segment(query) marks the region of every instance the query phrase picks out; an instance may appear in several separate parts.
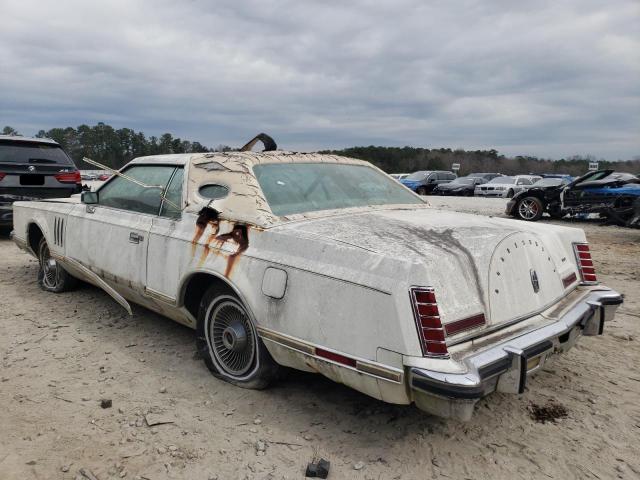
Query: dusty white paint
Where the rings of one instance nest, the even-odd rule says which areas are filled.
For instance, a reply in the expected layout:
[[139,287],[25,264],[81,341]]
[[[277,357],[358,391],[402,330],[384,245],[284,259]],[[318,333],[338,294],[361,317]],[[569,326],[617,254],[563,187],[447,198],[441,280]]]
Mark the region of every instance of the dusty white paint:
[[[272,213],[251,168],[259,163],[322,162],[370,165],[358,160],[319,154],[229,152],[225,153],[142,157],[131,163],[182,165],[186,168],[181,219],[174,220],[96,206],[89,209],[77,200],[15,203],[14,219],[17,242],[28,243],[28,225],[35,222],[45,235],[53,253],[63,259],[68,257],[91,269],[122,296],[195,328],[195,317],[183,307],[184,287],[195,272],[206,272],[227,282],[244,302],[258,328],[295,339],[312,349],[317,346],[396,371],[412,366],[443,372],[465,372],[470,367],[462,359],[481,348],[476,339],[450,347],[451,359],[423,358],[408,295],[410,286],[434,287],[443,324],[484,312],[488,325],[447,340],[452,343],[480,330],[523,319],[502,332],[500,338],[550,323],[545,313],[577,286],[575,282],[565,290],[561,279],[577,270],[571,244],[585,241],[583,230],[443,211],[424,205],[394,205],[315,212],[280,218]],[[397,384],[313,358],[270,339],[264,340],[276,362],[296,368],[314,370],[373,396],[397,403],[407,403],[413,400],[404,383]],[[228,197],[210,202],[197,194],[200,186],[219,183],[231,189]],[[51,244],[54,219],[64,219],[66,227],[63,245]],[[536,270],[543,288],[535,295],[528,280],[531,268]],[[144,238],[139,244],[129,243],[131,232]]]

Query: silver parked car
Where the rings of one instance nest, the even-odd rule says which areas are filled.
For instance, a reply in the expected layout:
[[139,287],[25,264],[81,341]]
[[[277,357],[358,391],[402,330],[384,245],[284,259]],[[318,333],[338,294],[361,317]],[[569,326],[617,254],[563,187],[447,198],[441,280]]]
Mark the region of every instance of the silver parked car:
[[518,175],[516,176],[506,176],[496,177],[484,184],[476,186],[474,193],[476,196],[497,197],[502,197],[511,198],[517,193],[523,190],[542,178],[543,177],[528,175]]

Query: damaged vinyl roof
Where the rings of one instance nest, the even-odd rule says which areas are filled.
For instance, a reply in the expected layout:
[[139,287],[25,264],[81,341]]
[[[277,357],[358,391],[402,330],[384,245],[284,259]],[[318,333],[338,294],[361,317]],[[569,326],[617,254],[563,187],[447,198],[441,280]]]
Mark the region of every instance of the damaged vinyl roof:
[[[328,154],[288,152],[284,151],[254,152],[233,152],[160,155],[135,158],[129,165],[157,163],[184,166],[187,179],[187,189],[183,207],[185,211],[198,213],[203,207],[209,206],[219,212],[221,218],[229,218],[249,224],[266,228],[290,219],[276,216],[272,212],[253,171],[254,166],[264,164],[309,163],[325,163],[359,165],[375,168],[366,161]],[[228,189],[228,195],[214,200],[203,197],[199,190],[206,185],[219,185]]]

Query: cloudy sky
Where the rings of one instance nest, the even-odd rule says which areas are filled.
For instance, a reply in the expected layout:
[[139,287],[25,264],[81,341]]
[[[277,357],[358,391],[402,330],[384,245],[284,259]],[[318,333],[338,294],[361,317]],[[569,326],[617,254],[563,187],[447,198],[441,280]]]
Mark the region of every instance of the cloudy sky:
[[117,127],[131,127],[153,136],[166,132],[211,146],[222,144],[238,146],[261,130],[271,134],[282,149],[307,150],[363,145],[494,148],[508,155],[531,154],[555,158],[577,154],[613,159],[640,158],[640,0],[443,1],[400,0],[388,1],[225,1],[58,1],[0,0],[1,23],[0,34],[0,126],[11,125],[25,135],[53,127],[104,122]]

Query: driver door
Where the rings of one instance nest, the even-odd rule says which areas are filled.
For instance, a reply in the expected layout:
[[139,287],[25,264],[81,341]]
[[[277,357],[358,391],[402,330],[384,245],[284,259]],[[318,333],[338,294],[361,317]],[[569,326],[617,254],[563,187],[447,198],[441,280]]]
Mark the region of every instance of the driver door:
[[146,279],[147,251],[149,234],[153,220],[158,214],[162,200],[161,193],[166,187],[176,167],[172,165],[133,165],[122,172],[129,177],[142,184],[159,188],[148,188],[123,177],[116,176],[98,190],[98,203],[89,205],[81,204],[75,206],[69,217],[68,232],[70,232],[67,248],[68,255],[92,270],[118,291],[128,291],[139,294],[143,292]]

